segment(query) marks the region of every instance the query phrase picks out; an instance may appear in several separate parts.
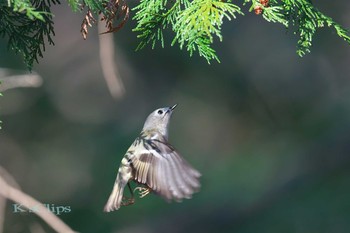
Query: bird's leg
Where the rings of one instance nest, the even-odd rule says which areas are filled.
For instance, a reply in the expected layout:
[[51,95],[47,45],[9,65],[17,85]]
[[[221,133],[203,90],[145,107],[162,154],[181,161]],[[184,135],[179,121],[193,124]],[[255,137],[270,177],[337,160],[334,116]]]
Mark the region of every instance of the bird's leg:
[[131,188],[130,183],[126,184],[128,185],[129,190],[131,194],[131,198],[125,197],[122,198],[122,202],[121,204],[122,206],[126,206],[134,204],[135,200],[134,198],[134,194]]
[[140,198],[142,198],[149,194],[152,190],[150,189],[152,188],[146,187],[137,187],[134,189],[134,193],[136,190],[140,190],[139,191]]

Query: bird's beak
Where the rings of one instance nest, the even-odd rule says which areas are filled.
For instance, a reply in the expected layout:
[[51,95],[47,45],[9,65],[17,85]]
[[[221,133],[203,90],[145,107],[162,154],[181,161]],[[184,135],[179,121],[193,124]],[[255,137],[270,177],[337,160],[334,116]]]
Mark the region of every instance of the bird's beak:
[[176,108],[177,104],[173,105],[172,107],[168,107],[168,108],[166,112],[166,113],[170,114],[168,113],[172,113],[175,108]]
[[170,109],[172,111],[176,108],[177,104],[173,105]]

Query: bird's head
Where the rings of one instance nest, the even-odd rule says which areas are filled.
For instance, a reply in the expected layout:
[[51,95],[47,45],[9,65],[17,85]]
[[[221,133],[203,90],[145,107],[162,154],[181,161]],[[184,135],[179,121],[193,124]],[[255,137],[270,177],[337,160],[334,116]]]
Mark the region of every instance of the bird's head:
[[171,116],[174,109],[176,108],[177,104],[176,104],[171,107],[166,107],[157,109],[150,114],[147,118],[144,125],[143,130],[143,131],[152,130],[156,130],[160,132],[163,136],[167,137],[168,133],[168,127]]

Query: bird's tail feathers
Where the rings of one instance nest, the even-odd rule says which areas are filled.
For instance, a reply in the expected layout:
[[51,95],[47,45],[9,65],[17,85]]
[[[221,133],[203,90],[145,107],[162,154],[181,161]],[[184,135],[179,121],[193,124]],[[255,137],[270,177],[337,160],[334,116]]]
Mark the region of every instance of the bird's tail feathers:
[[117,176],[113,189],[105,206],[104,209],[105,212],[110,212],[119,209],[121,205],[123,196],[124,186],[119,183],[121,182],[118,182],[118,178]]

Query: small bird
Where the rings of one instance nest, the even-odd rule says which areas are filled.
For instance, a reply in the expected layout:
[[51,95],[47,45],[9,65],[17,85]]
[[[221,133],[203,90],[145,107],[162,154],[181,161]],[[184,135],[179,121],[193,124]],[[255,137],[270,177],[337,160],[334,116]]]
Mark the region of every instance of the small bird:
[[[110,212],[118,209],[122,206],[133,204],[135,200],[133,193],[138,189],[141,198],[152,192],[162,197],[168,201],[173,200],[180,201],[185,198],[190,199],[193,193],[198,191],[200,187],[199,177],[202,175],[182,158],[172,145],[168,144],[168,127],[171,116],[177,104],[173,106],[157,109],[148,116],[140,134],[127,151],[121,162],[112,192],[104,208],[104,212]],[[124,188],[127,184],[131,194],[131,198],[123,197]],[[129,181],[133,181],[140,185],[132,191]]]

